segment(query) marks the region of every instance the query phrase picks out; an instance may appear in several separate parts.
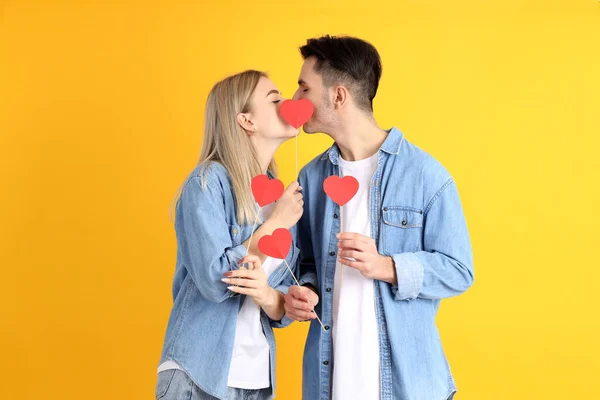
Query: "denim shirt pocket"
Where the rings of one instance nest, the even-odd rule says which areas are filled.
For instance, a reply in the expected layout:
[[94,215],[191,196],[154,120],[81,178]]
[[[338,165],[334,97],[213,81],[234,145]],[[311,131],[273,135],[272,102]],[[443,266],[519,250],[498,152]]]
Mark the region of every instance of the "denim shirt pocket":
[[423,211],[417,208],[401,206],[384,206],[382,209],[382,217],[383,225],[381,235],[381,241],[385,255],[391,255],[406,252],[412,252],[421,250],[423,223]]

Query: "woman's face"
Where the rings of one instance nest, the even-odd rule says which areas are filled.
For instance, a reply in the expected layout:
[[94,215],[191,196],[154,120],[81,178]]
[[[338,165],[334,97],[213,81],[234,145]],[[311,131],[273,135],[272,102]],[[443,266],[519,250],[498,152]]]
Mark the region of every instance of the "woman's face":
[[267,78],[262,77],[252,95],[251,100],[251,111],[248,116],[253,126],[254,135],[258,138],[267,139],[287,139],[295,137],[299,134],[299,128],[295,128],[287,123],[280,115],[279,110],[281,103],[285,100],[273,82]]

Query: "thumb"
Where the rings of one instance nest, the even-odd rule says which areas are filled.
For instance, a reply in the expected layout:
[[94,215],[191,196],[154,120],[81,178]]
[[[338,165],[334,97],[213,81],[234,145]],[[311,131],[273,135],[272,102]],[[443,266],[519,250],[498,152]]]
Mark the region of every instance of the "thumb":
[[304,287],[301,287],[302,300],[303,300],[314,306],[315,305],[313,299],[314,301],[314,295],[313,297],[314,292],[310,289],[308,287],[302,286]]
[[295,299],[300,300],[304,300],[304,294],[303,289],[305,289],[304,287],[295,285],[293,287],[292,285],[288,291],[289,292],[290,292]]
[[253,270],[260,271],[264,270],[263,269],[262,264],[260,261],[261,260],[257,258],[255,261],[254,259],[252,263],[253,267]]
[[299,183],[295,181],[291,183],[290,184],[287,188],[285,192],[293,194],[298,188],[299,187]]

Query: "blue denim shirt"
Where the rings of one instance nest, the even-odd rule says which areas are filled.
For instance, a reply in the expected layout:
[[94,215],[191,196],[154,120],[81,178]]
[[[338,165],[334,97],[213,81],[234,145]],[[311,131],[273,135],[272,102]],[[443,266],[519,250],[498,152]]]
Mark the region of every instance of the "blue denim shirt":
[[[379,253],[393,258],[398,278],[397,285],[375,280],[375,299],[377,320],[379,328],[381,400],[441,400],[449,398],[457,389],[443,351],[435,321],[441,299],[457,295],[468,289],[473,283],[473,269],[471,245],[456,185],[447,170],[432,157],[406,140],[398,129],[392,128],[378,152],[378,167],[372,179],[370,193],[371,237],[375,239]],[[301,283],[310,283],[319,290],[320,300],[316,310],[325,326],[332,326],[332,311],[333,289],[337,252],[337,234],[340,228],[339,207],[327,197],[322,188],[323,181],[330,175],[339,175],[339,148],[334,144],[329,150],[313,160],[300,171],[299,178],[305,200],[304,213],[298,225],[298,240],[301,257],[300,267]],[[331,374],[334,367],[331,330],[323,330],[318,322],[312,320],[304,351],[303,374],[303,400],[326,400],[331,398]]]
[[[223,273],[233,268],[247,252],[242,243],[250,237],[253,225],[240,225],[236,218],[234,198],[229,174],[221,164],[211,162],[206,172],[204,188],[200,175],[200,166],[193,170],[184,183],[180,198],[177,203],[175,226],[177,241],[177,251],[176,266],[172,289],[174,303],[169,319],[160,363],[169,360],[177,362],[203,391],[220,399],[225,399],[228,391],[228,375],[232,354],[238,313],[245,297],[228,290],[227,284],[222,282]],[[272,328],[287,326],[290,321],[272,321],[261,309],[261,323],[270,348],[271,388],[275,392],[275,342]],[[283,261],[268,278],[269,285],[284,293],[294,282]],[[296,243],[295,227],[292,231],[294,242],[286,260],[296,273],[299,252]]]

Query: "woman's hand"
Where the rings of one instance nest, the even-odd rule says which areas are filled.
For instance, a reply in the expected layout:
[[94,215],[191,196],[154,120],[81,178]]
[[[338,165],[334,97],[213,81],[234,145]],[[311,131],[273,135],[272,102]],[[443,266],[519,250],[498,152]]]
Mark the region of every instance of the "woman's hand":
[[[284,297],[282,293],[270,287],[259,257],[253,255],[249,255],[239,260],[240,269],[231,271],[225,273],[226,278],[221,280],[230,285],[228,289],[233,292],[245,295],[252,297],[256,304],[263,309],[268,316],[274,321],[280,321],[283,317],[285,312],[284,307]],[[248,270],[240,266],[247,263],[249,266]]]
[[303,214],[303,205],[304,203],[301,191],[302,189],[297,182],[292,182],[288,187],[280,198],[276,201],[272,212],[267,221],[272,222],[275,226],[289,229],[295,225]]
[[[253,255],[249,255],[239,260],[240,266],[238,270],[229,271],[224,274],[222,281],[231,285],[227,288],[233,292],[245,295],[252,297],[257,304],[262,307],[272,301],[273,289],[267,284],[267,277],[263,269],[259,258]],[[248,269],[244,268],[242,264],[248,264]]]

